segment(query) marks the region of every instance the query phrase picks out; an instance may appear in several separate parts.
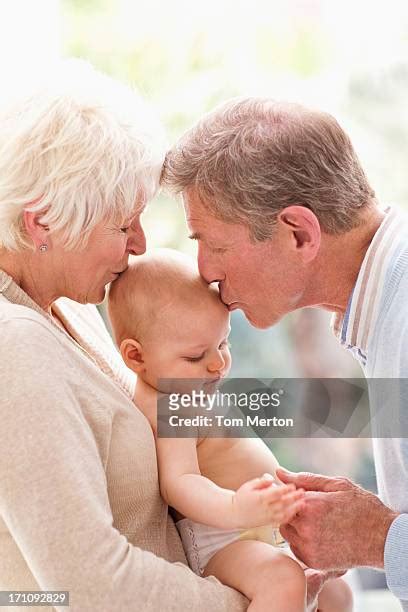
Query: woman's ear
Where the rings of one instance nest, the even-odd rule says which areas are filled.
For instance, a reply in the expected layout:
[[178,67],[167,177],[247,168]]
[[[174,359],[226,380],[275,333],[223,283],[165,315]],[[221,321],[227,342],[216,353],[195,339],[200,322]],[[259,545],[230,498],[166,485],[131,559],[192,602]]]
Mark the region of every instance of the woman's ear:
[[131,339],[124,339],[120,345],[120,352],[123,359],[127,366],[136,373],[139,374],[145,371],[145,365],[143,360],[142,345],[137,340]]
[[27,234],[32,240],[37,251],[41,246],[45,245],[49,248],[50,247],[49,228],[48,226],[40,223],[39,218],[41,216],[40,213],[31,211],[26,209],[23,213],[23,217],[25,229]]

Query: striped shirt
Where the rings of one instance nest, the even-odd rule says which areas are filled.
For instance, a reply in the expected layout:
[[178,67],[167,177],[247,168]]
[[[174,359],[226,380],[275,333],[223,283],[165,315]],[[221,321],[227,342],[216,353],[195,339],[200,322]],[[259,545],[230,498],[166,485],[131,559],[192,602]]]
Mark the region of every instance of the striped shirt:
[[[398,383],[398,379],[408,379],[408,219],[401,211],[389,208],[367,251],[344,315],[335,314],[332,322],[333,330],[341,344],[359,361],[366,377],[370,379],[397,379],[391,401],[387,404],[387,397],[380,398],[377,393],[370,400],[372,415],[377,415],[380,410],[400,425],[403,431],[408,431],[408,396],[405,385]],[[408,612],[408,438],[374,437],[373,444],[379,494],[386,505],[401,513],[391,526],[386,539],[384,558],[387,583],[390,589],[401,601],[403,609]]]

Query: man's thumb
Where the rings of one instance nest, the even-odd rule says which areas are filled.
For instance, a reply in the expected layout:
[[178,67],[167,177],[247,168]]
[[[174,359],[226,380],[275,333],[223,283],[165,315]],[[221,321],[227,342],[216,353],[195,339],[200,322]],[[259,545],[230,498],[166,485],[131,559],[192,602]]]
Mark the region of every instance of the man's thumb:
[[276,471],[277,478],[287,485],[293,483],[298,488],[302,488],[308,491],[327,491],[331,479],[323,476],[305,472],[295,473],[289,471],[283,468],[279,467]]
[[295,483],[298,474],[297,474],[286,469],[287,468],[278,467],[276,470],[276,475],[279,480],[283,483],[287,484],[291,483]]

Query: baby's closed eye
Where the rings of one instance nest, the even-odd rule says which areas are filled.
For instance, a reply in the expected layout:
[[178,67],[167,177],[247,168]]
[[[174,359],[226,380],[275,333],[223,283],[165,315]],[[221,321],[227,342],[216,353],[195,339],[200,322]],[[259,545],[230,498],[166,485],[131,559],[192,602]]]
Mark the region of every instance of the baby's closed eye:
[[204,351],[201,355],[194,357],[184,357],[184,361],[185,360],[189,362],[197,362],[201,361],[204,357],[205,356],[205,352]]
[[[203,351],[203,353],[197,356],[185,356],[182,358],[186,361],[191,362],[198,362],[202,360],[205,357],[206,351]],[[219,350],[221,350],[227,347],[229,348],[231,346],[230,342],[226,339],[219,344],[218,349]]]

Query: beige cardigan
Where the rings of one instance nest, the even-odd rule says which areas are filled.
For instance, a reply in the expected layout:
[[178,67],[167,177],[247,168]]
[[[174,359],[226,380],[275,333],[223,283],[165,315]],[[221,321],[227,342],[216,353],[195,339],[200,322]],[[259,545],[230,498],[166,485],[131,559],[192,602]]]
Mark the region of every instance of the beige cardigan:
[[187,567],[179,536],[159,491],[154,440],[149,424],[131,401],[134,387],[134,376],[123,364],[95,307],[83,306],[68,300],[59,300],[55,309],[72,336],[67,334],[4,273],[0,273],[0,590],[70,590],[70,608],[8,607],[9,611],[69,610],[74,612],[188,611],[243,611],[249,603],[240,594],[222,585],[214,578],[200,579]]

